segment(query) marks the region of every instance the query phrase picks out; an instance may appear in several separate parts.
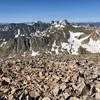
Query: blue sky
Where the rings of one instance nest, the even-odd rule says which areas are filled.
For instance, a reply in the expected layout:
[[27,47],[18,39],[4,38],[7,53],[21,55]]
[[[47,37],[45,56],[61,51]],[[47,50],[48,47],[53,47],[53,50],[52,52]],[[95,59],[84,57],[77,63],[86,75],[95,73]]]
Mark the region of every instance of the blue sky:
[[0,22],[28,22],[40,20],[45,21],[56,20],[60,20],[67,19],[68,21],[75,22],[89,22],[100,21],[100,0],[0,0]]

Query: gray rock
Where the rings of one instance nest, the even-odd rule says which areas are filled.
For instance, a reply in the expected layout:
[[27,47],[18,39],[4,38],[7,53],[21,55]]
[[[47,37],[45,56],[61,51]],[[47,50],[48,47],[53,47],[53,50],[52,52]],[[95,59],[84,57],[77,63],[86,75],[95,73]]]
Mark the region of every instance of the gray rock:
[[96,100],[100,100],[100,93],[96,93],[95,96]]
[[64,84],[63,82],[60,86],[60,88],[63,92],[65,90],[66,86],[65,82]]
[[53,93],[55,96],[58,95],[59,90],[59,86],[57,84],[52,91],[53,91]]
[[48,97],[45,97],[41,100],[52,100]]
[[75,97],[71,97],[70,100],[81,100],[79,98]]

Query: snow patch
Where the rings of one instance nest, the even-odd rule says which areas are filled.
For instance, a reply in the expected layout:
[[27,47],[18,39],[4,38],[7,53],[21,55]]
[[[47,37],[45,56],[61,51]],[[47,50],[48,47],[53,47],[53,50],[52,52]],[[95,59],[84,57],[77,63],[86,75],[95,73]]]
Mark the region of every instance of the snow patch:
[[52,43],[52,47],[51,51],[53,51],[57,54],[59,54],[59,46],[56,45],[56,41],[55,39],[53,45]]
[[92,53],[99,53],[100,51],[100,40],[94,41],[91,37],[90,40],[88,43],[89,44],[85,44],[81,46],[87,49],[87,51],[90,51]]
[[81,45],[82,40],[78,39],[80,35],[85,34],[81,32],[76,32],[76,33],[69,31],[70,35],[70,38],[68,40],[68,45],[69,43],[68,48],[68,52],[74,54],[78,54],[78,49]]
[[22,36],[26,36],[23,34],[19,35]]
[[68,49],[68,43],[62,42],[61,44],[61,48],[64,49]]
[[18,29],[18,34],[15,35],[15,38],[18,38],[20,35],[20,29]]
[[64,28],[65,26],[60,24],[56,24],[55,27],[56,28]]
[[75,28],[78,28],[82,26],[74,25],[72,26]]
[[96,30],[96,32],[100,37],[100,30]]
[[39,55],[39,52],[36,52],[32,50],[31,56],[34,56]]
[[5,41],[1,43],[3,44],[0,45],[0,47],[2,47],[8,43]]

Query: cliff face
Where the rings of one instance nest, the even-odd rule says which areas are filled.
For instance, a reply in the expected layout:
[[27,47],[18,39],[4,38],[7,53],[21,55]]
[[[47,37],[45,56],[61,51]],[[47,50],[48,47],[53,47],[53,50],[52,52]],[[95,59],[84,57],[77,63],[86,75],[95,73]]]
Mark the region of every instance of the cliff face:
[[29,51],[30,47],[30,41],[29,43],[30,39],[22,36],[22,37],[15,38],[14,41],[14,51],[18,53],[22,53],[26,51]]

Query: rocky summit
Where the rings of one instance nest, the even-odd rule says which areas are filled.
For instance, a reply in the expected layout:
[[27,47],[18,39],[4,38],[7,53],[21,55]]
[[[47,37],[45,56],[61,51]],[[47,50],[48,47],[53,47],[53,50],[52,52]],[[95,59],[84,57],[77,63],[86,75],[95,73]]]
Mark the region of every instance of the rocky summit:
[[83,25],[75,23],[70,23],[66,20],[62,20],[64,21],[52,21],[47,23],[39,21],[30,23],[19,23],[1,24],[0,27],[0,56],[9,56],[13,55],[13,56],[17,54],[21,54],[21,55],[29,53],[30,54],[33,56],[38,55],[42,53],[60,54],[64,53],[69,54],[77,54],[96,53],[100,53],[100,28],[99,26],[91,25]]
[[6,58],[0,59],[0,100],[100,100],[100,54],[91,54],[77,55],[57,54],[59,55],[51,54],[43,54],[35,57],[29,56],[30,55],[24,56],[18,56],[18,55],[12,58]]

